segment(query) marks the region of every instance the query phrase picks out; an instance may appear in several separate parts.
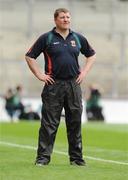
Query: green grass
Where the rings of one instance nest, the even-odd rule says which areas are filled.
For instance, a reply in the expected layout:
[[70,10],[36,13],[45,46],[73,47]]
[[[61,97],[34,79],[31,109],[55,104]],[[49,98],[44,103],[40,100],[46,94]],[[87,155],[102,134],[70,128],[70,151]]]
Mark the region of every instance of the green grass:
[[[57,135],[55,144],[54,148],[55,152],[52,154],[52,158],[51,162],[48,166],[42,167],[38,167],[34,166],[34,162],[36,155],[36,150],[10,146],[0,143],[0,180],[64,180],[114,180],[126,180],[128,176],[128,142],[127,143],[128,135],[128,125],[118,125],[99,123],[87,123],[83,126],[82,130],[83,144],[83,151],[87,165],[86,167],[78,167],[70,166],[69,163],[68,156],[62,154],[58,154],[56,151],[67,152],[68,147],[67,142],[65,124],[61,121]],[[23,122],[15,123],[0,123],[0,141],[2,141],[16,144],[27,145],[37,147],[38,131],[40,124],[39,122]],[[90,159],[90,157],[101,158],[101,160],[94,159]],[[112,160],[115,162],[103,161],[102,159],[108,160]],[[116,162],[123,162],[127,164],[116,164]]]

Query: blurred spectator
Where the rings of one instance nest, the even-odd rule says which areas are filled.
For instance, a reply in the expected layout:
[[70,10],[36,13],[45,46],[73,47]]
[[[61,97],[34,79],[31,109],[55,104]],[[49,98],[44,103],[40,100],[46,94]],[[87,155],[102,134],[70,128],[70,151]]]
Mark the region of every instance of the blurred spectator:
[[40,120],[40,116],[39,116],[38,112],[34,111],[33,110],[31,106],[31,105],[24,106],[22,102],[22,91],[23,89],[21,85],[17,85],[15,89],[11,89],[11,88],[8,89],[6,94],[5,94],[4,98],[6,102],[5,104],[5,108],[12,121],[15,119],[26,120]]
[[15,110],[19,110],[21,115],[22,112],[24,112],[24,106],[21,100],[22,96],[22,89],[23,89],[21,85],[18,85],[16,88],[16,89],[14,93],[14,106]]
[[10,88],[9,88],[6,93],[4,97],[6,102],[5,103],[5,108],[7,112],[11,119],[12,121],[15,112],[14,107],[14,94],[12,89]]
[[4,98],[6,102],[5,103],[5,108],[7,112],[11,119],[12,121],[14,118],[18,118],[19,115],[23,112],[24,112],[24,106],[21,101],[21,97],[22,87],[23,86],[19,85],[14,90],[10,88],[8,89],[6,94],[5,94]]
[[95,85],[90,85],[89,90],[89,95],[87,99],[86,107],[86,111],[88,120],[104,120],[104,117],[102,112],[102,108],[100,104],[101,97],[101,93],[97,86]]

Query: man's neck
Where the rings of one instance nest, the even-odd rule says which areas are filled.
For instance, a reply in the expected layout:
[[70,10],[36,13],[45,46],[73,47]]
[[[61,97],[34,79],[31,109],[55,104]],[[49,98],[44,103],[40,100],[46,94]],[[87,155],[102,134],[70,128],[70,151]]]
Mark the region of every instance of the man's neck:
[[69,29],[63,30],[56,28],[55,31],[61,35],[65,40],[66,38],[67,37],[69,33]]

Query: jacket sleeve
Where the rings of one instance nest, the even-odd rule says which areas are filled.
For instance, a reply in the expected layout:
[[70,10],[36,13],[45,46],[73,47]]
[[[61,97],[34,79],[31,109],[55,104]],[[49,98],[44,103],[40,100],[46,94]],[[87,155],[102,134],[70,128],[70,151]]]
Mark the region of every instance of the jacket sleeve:
[[87,57],[93,56],[96,52],[95,51],[91,46],[88,41],[85,37],[79,34],[79,37],[81,45],[81,50],[80,48],[81,53]]
[[35,59],[45,50],[46,46],[46,34],[42,35],[35,41],[35,42],[31,47],[26,54],[26,56],[28,56]]

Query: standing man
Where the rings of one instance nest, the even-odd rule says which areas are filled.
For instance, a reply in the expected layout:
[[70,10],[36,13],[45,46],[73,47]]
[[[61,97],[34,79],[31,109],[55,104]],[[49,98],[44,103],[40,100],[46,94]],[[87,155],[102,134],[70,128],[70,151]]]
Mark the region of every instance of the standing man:
[[[65,108],[66,118],[67,135],[69,146],[69,159],[71,165],[75,165],[84,166],[85,162],[82,155],[82,147],[81,126],[82,100],[80,84],[87,75],[95,60],[95,51],[91,47],[85,37],[80,34],[73,32],[70,28],[70,22],[71,18],[70,13],[66,8],[60,8],[55,11],[54,15],[55,27],[50,31],[40,36],[34,44],[26,54],[26,60],[30,69],[37,78],[41,81],[45,82],[45,86],[41,95],[43,104],[42,109],[42,113],[41,126],[39,132],[38,146],[36,162],[35,164],[40,166],[47,165],[50,161],[51,154],[53,150],[54,141],[55,141],[56,134],[60,121],[61,114],[63,107]],[[43,51],[45,62],[45,74],[41,71],[37,63],[36,59]],[[85,65],[81,70],[78,62],[78,57],[80,52],[85,56]]]

